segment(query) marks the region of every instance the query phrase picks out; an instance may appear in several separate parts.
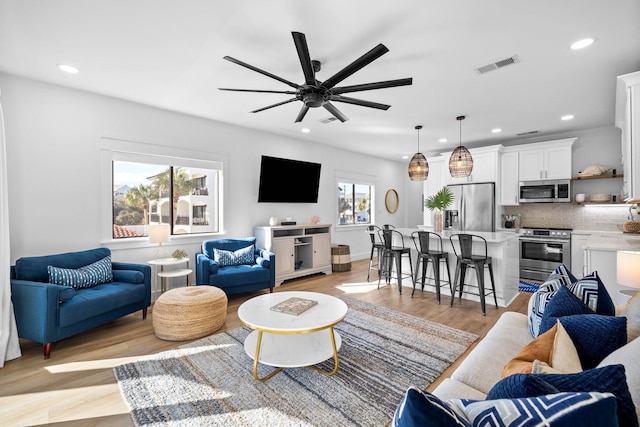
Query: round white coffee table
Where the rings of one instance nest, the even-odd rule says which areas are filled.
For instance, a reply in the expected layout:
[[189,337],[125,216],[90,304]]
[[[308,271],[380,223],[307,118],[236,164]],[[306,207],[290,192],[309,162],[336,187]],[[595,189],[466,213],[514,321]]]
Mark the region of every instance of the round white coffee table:
[[[342,342],[339,334],[334,330],[334,326],[346,318],[347,306],[341,299],[321,293],[301,292],[279,292],[260,295],[245,302],[238,309],[238,316],[243,324],[254,330],[245,338],[244,347],[246,354],[253,359],[253,377],[260,381],[266,381],[284,368],[297,367],[308,367],[327,375],[333,375],[339,367],[338,354]],[[299,298],[316,301],[316,305],[297,315],[270,310],[272,307],[291,298]],[[325,371],[313,365],[334,357],[334,367],[332,371]],[[258,375],[258,363],[276,367],[276,369],[262,378]]]

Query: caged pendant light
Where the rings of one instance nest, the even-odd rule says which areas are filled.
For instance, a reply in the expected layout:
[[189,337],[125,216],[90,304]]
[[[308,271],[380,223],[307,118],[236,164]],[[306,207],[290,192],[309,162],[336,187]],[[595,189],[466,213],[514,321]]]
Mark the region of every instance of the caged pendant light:
[[450,175],[453,177],[466,177],[472,174],[473,166],[473,159],[471,154],[467,148],[462,145],[462,122],[465,118],[465,116],[459,116],[456,118],[460,124],[460,144],[453,152],[450,158],[449,165]]
[[411,160],[408,166],[408,173],[411,181],[423,181],[427,179],[429,171],[429,166],[426,157],[420,152],[419,141],[419,131],[423,126],[419,125],[414,128],[418,131],[418,151],[414,155]]

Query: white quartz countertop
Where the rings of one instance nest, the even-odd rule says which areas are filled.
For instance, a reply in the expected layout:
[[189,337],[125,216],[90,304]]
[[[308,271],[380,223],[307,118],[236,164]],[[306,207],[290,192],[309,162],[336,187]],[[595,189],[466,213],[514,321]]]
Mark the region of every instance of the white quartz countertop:
[[[448,239],[451,235],[460,233],[473,234],[484,238],[489,243],[499,243],[518,238],[519,234],[512,232],[487,232],[471,231],[467,230],[463,232],[457,231],[450,231],[446,230],[441,233],[439,233],[443,239]],[[432,231],[426,228],[397,228],[396,231],[399,231],[404,237],[411,237],[412,232],[421,230],[428,231]]]
[[612,233],[598,233],[592,234],[583,245],[583,249],[611,251],[625,250],[640,251],[640,235],[634,235],[622,233],[610,232]]

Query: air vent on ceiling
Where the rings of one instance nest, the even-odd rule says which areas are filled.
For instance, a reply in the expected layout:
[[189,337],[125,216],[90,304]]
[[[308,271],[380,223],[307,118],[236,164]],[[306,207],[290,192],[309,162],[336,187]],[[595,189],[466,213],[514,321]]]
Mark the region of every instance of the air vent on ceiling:
[[516,134],[518,136],[522,136],[536,134],[540,131],[536,130],[534,131],[532,131],[524,132]]
[[319,121],[324,124],[327,124],[336,120],[338,119],[335,117],[331,116],[320,120]]
[[516,54],[512,56],[504,59],[502,59],[494,62],[474,69],[476,72],[481,75],[486,73],[492,71],[514,64],[519,63],[520,61]]

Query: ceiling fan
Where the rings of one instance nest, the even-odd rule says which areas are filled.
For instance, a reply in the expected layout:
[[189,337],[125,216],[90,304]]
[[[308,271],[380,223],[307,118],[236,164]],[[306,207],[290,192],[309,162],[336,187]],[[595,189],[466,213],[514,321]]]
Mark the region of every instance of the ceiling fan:
[[323,107],[342,123],[349,119],[331,103],[340,102],[383,110],[387,110],[391,105],[384,104],[343,96],[343,94],[348,93],[401,86],[412,85],[412,78],[408,78],[339,87],[335,86],[390,50],[381,43],[329,78],[323,81],[316,80],[315,74],[321,69],[320,61],[311,60],[305,34],[298,32],[292,32],[293,39],[297,50],[305,80],[301,85],[292,82],[229,56],[225,56],[224,59],[279,81],[295,89],[287,91],[222,88],[218,90],[244,92],[269,93],[276,93],[294,95],[294,97],[284,101],[255,110],[250,112],[255,113],[295,101],[302,101],[303,105],[295,121],[301,122],[310,108]]

